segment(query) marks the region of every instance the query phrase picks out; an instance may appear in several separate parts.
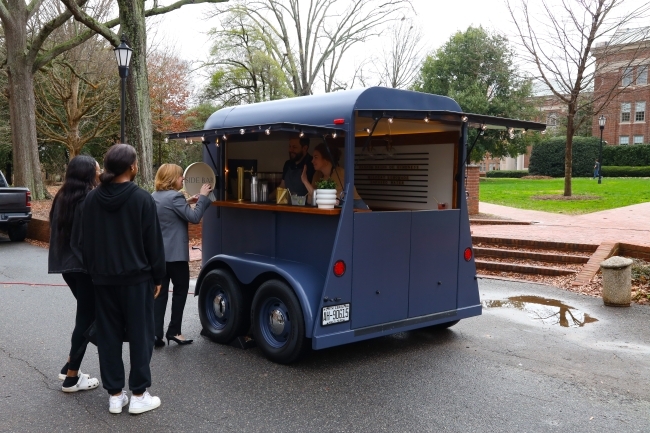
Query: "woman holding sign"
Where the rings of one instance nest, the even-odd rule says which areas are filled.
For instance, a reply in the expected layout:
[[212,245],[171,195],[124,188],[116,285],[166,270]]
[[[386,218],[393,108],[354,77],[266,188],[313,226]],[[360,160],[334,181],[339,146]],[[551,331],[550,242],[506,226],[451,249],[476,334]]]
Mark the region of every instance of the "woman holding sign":
[[[180,345],[190,344],[193,340],[186,339],[181,332],[182,316],[189,288],[189,250],[188,223],[198,224],[211,202],[208,196],[212,189],[211,185],[205,184],[200,188],[200,193],[188,199],[179,191],[183,186],[183,173],[180,166],[173,164],[164,164],[158,169],[155,180],[155,191],[152,195],[155,201],[163,237],[166,265],[166,274],[162,283],[162,289],[160,295],[155,301],[154,307],[156,347],[164,346],[163,335],[164,319],[168,298],[170,280],[173,285],[173,291],[170,323],[165,336],[169,345],[170,339]],[[196,203],[194,209],[189,205]]]

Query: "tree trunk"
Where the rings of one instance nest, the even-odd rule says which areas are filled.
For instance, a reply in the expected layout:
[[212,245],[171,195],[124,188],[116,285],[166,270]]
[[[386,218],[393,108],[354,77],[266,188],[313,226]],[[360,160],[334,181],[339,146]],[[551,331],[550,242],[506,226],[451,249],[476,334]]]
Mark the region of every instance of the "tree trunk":
[[151,116],[148,79],[146,63],[146,29],[144,12],[145,4],[144,0],[118,0],[121,27],[121,31],[126,35],[128,43],[133,50],[127,81],[126,132],[126,141],[135,147],[138,154],[139,176],[139,183],[143,186],[153,186],[153,130]]
[[13,158],[14,185],[28,187],[34,199],[44,199],[47,193],[44,187],[38,149],[35,112],[36,108],[32,70],[33,62],[27,57],[27,27],[26,22],[21,22],[22,18],[26,18],[26,14],[16,13],[13,21],[3,22],[7,60],[8,86]]
[[565,154],[565,173],[564,192],[564,196],[568,197],[572,196],[572,144],[575,126],[575,110],[573,106],[570,106],[568,115],[567,116],[567,132]]

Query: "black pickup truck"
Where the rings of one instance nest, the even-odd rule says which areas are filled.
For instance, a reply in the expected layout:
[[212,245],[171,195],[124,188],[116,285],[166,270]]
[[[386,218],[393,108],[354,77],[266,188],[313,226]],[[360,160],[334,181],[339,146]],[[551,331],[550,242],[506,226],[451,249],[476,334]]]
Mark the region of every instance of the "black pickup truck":
[[27,232],[27,223],[32,219],[31,200],[31,193],[28,188],[18,187],[9,187],[7,182],[2,172],[0,172],[0,230],[6,231],[11,241],[21,241],[25,239]]

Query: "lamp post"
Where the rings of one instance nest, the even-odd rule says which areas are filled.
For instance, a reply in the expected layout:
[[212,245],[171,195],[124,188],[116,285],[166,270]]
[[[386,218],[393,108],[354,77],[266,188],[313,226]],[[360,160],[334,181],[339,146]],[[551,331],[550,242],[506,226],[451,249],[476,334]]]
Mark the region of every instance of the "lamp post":
[[132,53],[133,50],[127,45],[125,35],[122,33],[121,43],[118,47],[114,48],[114,51],[118,65],[119,75],[121,79],[121,118],[120,122],[121,126],[121,133],[120,137],[121,143],[125,143],[125,111],[126,89],[126,79],[128,75],[128,71]]
[[599,119],[598,120],[600,131],[600,145],[598,163],[598,184],[601,184],[602,180],[602,158],[603,136],[603,131],[606,123],[606,119],[604,115],[600,115]]

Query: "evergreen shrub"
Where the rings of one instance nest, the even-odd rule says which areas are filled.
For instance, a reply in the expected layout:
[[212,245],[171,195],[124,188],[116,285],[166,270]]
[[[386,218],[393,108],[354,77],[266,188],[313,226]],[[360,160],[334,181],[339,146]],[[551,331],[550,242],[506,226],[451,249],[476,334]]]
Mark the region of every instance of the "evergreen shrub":
[[650,144],[643,144],[641,145],[627,145],[603,146],[603,166],[629,166],[633,167],[642,166],[650,166]]
[[[540,175],[556,177],[564,177],[566,137],[554,137],[537,144],[533,145],[528,171],[530,175]],[[593,175],[593,169],[595,161],[598,157],[600,141],[600,137],[574,137],[572,149],[572,177],[587,177]]]
[[493,170],[486,173],[486,177],[491,178],[520,178],[529,175],[529,170]]
[[605,177],[650,177],[650,165],[646,166],[602,166],[602,175]]

